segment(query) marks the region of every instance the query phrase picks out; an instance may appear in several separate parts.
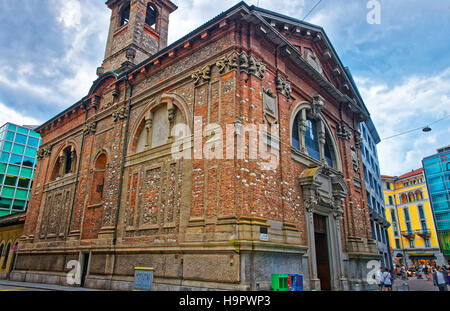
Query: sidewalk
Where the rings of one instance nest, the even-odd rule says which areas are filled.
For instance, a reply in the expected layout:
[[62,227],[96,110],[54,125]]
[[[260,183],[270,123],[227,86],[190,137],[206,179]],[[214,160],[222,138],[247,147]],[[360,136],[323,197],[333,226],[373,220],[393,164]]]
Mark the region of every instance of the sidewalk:
[[4,280],[0,280],[0,285],[6,286],[17,287],[33,288],[35,289],[53,291],[103,291],[101,290],[92,289],[77,287],[64,286],[49,284],[34,283],[24,282],[20,282]]

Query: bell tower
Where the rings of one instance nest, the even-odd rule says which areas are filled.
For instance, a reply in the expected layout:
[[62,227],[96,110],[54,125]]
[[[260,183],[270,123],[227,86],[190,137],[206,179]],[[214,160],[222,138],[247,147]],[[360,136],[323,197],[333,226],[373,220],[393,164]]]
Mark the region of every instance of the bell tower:
[[100,75],[109,71],[120,73],[134,66],[167,46],[168,36],[169,15],[178,8],[169,0],[109,0],[105,3],[112,11],[109,31],[104,60],[102,66],[97,69],[97,74]]

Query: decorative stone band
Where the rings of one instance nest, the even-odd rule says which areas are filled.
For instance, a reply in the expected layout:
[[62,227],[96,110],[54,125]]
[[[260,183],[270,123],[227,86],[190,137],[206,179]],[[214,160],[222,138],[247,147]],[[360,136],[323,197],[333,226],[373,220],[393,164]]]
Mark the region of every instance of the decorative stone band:
[[194,85],[197,86],[201,85],[211,80],[211,70],[214,65],[218,68],[220,74],[225,74],[238,68],[239,72],[244,72],[248,74],[253,75],[259,79],[263,79],[266,68],[266,65],[261,61],[251,54],[247,54],[244,50],[239,55],[235,50],[233,52],[221,58],[213,65],[206,65],[201,69],[194,72],[191,76],[194,82]]
[[261,61],[257,59],[254,55],[250,54],[248,54],[244,51],[242,51],[239,55],[239,70],[240,72],[244,72],[248,74],[253,75],[260,79],[263,79],[266,68],[266,65]]

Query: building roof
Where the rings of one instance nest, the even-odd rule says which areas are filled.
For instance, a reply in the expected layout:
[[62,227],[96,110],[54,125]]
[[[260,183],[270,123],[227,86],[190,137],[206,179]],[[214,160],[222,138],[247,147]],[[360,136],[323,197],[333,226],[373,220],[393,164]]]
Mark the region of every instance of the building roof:
[[25,222],[26,214],[26,212],[19,212],[21,213],[17,213],[5,216],[0,218],[0,227],[1,227],[23,223]]
[[395,176],[381,175],[382,178],[389,179],[394,179],[398,180],[407,178],[413,176],[418,175],[423,173],[423,168],[418,168],[420,169],[412,170],[412,171],[399,176]]
[[[242,17],[242,10],[253,17],[253,21],[259,22],[266,26],[268,31],[272,33],[267,37],[272,40],[276,40],[280,48],[285,47],[289,50],[290,58],[313,76],[313,79],[340,101],[347,102],[363,115],[365,120],[371,117],[358,91],[348,68],[344,67],[331,42],[322,27],[318,26],[287,16],[268,10],[257,7],[253,5],[249,6],[246,2],[241,1],[229,9],[221,13],[173,43],[154,54],[134,67],[116,76],[118,80],[127,79],[128,75],[138,71],[143,67],[149,65],[157,59],[169,54],[168,52],[184,45],[185,42],[192,40],[207,29],[217,24],[224,18],[234,16],[238,16]],[[350,82],[350,86],[357,98],[352,99],[342,93],[319,73],[312,68],[302,57],[300,51],[295,47],[263,18],[277,18],[294,25],[297,24],[321,33],[326,43],[342,70],[344,77]],[[69,111],[82,104],[89,94],[77,102],[35,129],[38,133],[42,127]],[[93,82],[93,84],[100,83],[104,76],[112,73],[110,72],[101,76]],[[107,4],[116,1],[114,0],[109,0]],[[252,21],[251,17],[246,19]]]

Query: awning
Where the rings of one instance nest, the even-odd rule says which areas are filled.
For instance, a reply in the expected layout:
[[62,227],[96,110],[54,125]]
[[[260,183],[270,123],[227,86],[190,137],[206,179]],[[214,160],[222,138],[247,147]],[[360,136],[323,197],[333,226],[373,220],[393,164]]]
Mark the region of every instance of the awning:
[[415,260],[435,260],[436,258],[437,257],[433,254],[408,254],[409,258]]

